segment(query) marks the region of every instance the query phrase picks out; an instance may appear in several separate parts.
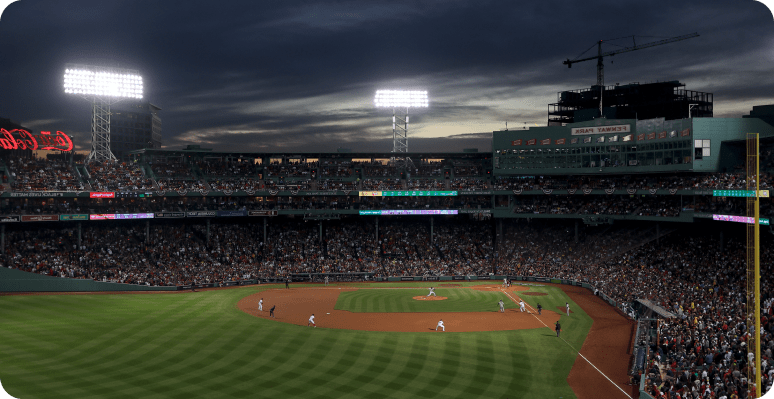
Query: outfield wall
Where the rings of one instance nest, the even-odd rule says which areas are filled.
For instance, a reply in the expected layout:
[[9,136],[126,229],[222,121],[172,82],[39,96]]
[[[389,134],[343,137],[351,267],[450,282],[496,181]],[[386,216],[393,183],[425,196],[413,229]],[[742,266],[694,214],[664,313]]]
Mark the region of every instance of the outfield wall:
[[84,279],[63,278],[43,275],[19,270],[0,267],[0,292],[89,292],[112,291],[174,291],[178,289],[177,287],[159,287],[96,281]]

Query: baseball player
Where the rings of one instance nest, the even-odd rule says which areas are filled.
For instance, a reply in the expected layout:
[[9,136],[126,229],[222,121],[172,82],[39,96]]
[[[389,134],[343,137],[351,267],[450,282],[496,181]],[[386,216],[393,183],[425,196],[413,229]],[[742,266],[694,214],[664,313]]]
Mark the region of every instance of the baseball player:
[[325,284],[323,285],[328,286],[329,282],[329,279],[327,275],[324,280]]
[[315,325],[314,319],[315,317],[313,313],[308,320],[308,324],[307,326],[311,325],[310,324],[316,328],[316,323]]
[[259,301],[258,308],[259,306],[259,311],[262,311],[263,303],[263,299],[262,297]]
[[500,301],[499,299],[498,305],[499,303],[500,312],[504,312],[504,303],[502,299]]
[[270,315],[271,317],[275,317],[274,313],[276,306],[277,305],[273,305],[271,309],[270,310]]
[[430,287],[429,290],[429,294],[426,296],[428,297],[432,295],[433,296],[437,296],[435,292],[434,291],[434,287]]
[[569,303],[566,302],[566,308],[567,316],[570,316],[570,307]]
[[504,278],[503,281],[503,287],[507,287],[507,278]]
[[561,329],[561,325],[560,325],[559,321],[557,321],[555,327],[557,337],[559,337]]
[[444,324],[442,320],[442,318],[438,323],[436,329],[437,332],[438,327],[442,328],[442,331],[445,332],[445,329]]
[[521,313],[522,312],[525,312],[526,310],[525,306],[525,302],[522,301],[524,300],[520,300],[519,304],[520,308]]
[[538,314],[541,315],[542,313],[542,308],[541,304],[538,303],[537,306]]
[[290,288],[289,287],[289,281],[291,280],[287,279],[285,282],[286,289]]

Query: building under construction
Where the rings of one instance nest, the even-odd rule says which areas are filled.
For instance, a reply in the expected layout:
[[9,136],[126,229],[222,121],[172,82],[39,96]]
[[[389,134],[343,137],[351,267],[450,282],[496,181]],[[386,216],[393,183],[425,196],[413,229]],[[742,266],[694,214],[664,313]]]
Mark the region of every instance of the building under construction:
[[713,117],[713,94],[685,89],[685,84],[675,81],[641,84],[636,82],[625,85],[604,86],[604,90],[600,90],[601,86],[595,85],[588,89],[558,92],[557,103],[548,104],[548,126],[561,126],[571,123],[588,121],[600,117],[600,94],[602,98],[602,116],[608,119],[646,119],[663,118],[667,120],[685,119],[691,117]]

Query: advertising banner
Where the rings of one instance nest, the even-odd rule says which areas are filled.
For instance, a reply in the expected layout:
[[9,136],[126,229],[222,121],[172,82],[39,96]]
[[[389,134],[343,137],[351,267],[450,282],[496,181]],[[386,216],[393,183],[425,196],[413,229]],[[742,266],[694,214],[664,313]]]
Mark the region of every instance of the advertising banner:
[[116,215],[114,214],[90,214],[89,217],[90,220],[114,220]]
[[213,217],[217,216],[217,211],[188,211],[190,212],[186,212],[186,216],[189,217]]
[[592,134],[615,133],[627,133],[631,132],[630,125],[612,125],[608,126],[585,127],[581,128],[571,128],[571,135],[587,135]]
[[115,192],[90,192],[89,194],[89,198],[115,198]]
[[63,215],[59,215],[59,220],[62,221],[80,221],[89,220],[89,215],[87,214],[61,214]]
[[274,210],[254,210],[252,211],[248,211],[248,216],[276,216],[278,215],[278,211]]
[[59,219],[59,215],[22,215],[21,217],[21,221],[24,222],[29,222],[50,221],[58,221]]
[[243,210],[239,210],[237,211],[217,211],[217,216],[222,217],[232,217],[243,216],[247,216],[247,211]]
[[414,281],[414,278],[412,277],[401,277],[401,281]]
[[155,218],[182,218],[186,217],[185,212],[156,212],[155,214]]
[[115,215],[115,219],[145,219],[154,218],[154,213],[134,213],[132,214],[117,214]]
[[20,220],[20,216],[16,215],[13,215],[9,216],[0,216],[0,223],[4,223],[19,222]]

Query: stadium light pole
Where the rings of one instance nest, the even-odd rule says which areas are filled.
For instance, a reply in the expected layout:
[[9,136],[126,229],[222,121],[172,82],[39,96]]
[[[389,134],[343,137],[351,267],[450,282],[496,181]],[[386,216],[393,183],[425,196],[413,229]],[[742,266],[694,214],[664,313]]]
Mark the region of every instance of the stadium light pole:
[[110,105],[125,99],[143,99],[143,83],[142,78],[136,70],[102,67],[67,63],[64,76],[64,90],[66,94],[76,94],[92,103],[92,131],[91,150],[85,162],[111,160],[117,160],[110,148]]
[[[408,153],[408,140],[409,108],[428,108],[428,98],[427,91],[385,90],[377,90],[375,96],[374,103],[377,108],[393,108],[393,114],[392,124],[393,132],[393,153]],[[409,157],[394,157],[397,168],[404,168],[413,164]],[[399,115],[397,111],[405,108],[406,111],[402,119]]]

